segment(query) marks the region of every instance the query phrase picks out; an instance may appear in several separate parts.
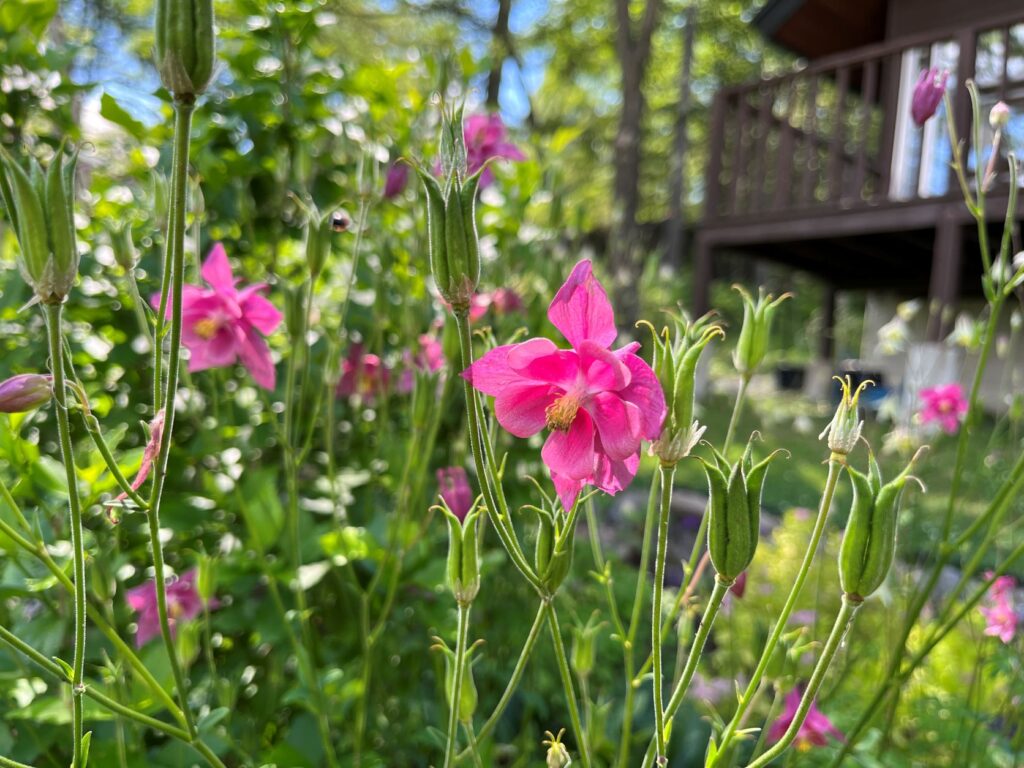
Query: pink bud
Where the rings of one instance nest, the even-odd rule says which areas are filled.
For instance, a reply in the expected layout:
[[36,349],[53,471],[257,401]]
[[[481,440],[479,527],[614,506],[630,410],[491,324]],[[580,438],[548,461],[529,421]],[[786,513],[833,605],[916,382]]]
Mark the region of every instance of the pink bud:
[[437,477],[440,495],[449,509],[460,521],[464,519],[471,509],[474,499],[472,490],[469,484],[467,473],[463,467],[456,466],[437,469]]
[[917,125],[921,126],[934,115],[944,95],[946,84],[949,74],[948,70],[940,71],[934,67],[927,70],[922,70],[913,92],[911,110],[912,118]]
[[0,383],[0,412],[7,413],[19,413],[28,411],[46,404],[52,396],[52,376],[32,373],[16,375]]
[[396,163],[390,167],[386,175],[385,184],[383,195],[385,199],[393,199],[402,193],[407,185],[409,174],[409,166],[404,163]]
[[990,126],[994,129],[1000,129],[1005,127],[1009,121],[1010,113],[1010,108],[1005,102],[999,101],[991,109],[989,117]]

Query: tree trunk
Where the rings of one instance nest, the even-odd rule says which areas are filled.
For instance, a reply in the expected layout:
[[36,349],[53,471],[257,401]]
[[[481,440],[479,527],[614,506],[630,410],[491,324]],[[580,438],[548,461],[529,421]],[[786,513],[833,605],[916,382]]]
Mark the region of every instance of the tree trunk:
[[510,53],[508,42],[510,37],[509,20],[512,0],[499,0],[498,12],[492,34],[492,64],[488,78],[486,103],[489,109],[496,110],[499,105],[499,94],[504,64]]
[[688,126],[688,118],[692,97],[691,84],[696,13],[696,6],[691,4],[686,13],[683,41],[682,62],[680,74],[680,93],[677,117],[676,134],[671,163],[669,219],[665,245],[665,255],[669,261],[681,263],[685,244],[686,226],[685,210],[687,189],[686,184],[686,159],[689,147]]

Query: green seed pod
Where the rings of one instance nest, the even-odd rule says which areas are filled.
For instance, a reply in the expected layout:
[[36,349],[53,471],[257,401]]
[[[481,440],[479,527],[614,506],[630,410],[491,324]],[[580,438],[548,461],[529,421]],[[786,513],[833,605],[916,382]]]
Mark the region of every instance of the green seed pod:
[[741,459],[731,466],[721,454],[715,453],[715,465],[702,461],[709,484],[710,512],[708,535],[708,549],[713,566],[722,581],[731,583],[748,567],[756,552],[759,538],[762,490],[769,464],[781,451],[776,451],[756,465],[752,459],[752,445],[750,441]]
[[856,389],[853,388],[851,379],[848,375],[844,380],[839,377],[832,377],[841,383],[842,391],[842,397],[831,422],[819,436],[819,440],[827,438],[827,444],[832,453],[842,456],[848,455],[853,449],[860,438],[864,422],[859,417],[859,396],[866,387],[874,383],[868,379],[860,383]]
[[175,99],[191,101],[207,87],[213,72],[214,58],[214,25],[212,0],[156,0],[155,55],[157,67],[163,84],[173,95]]
[[315,208],[311,208],[307,215],[305,252],[307,265],[312,279],[315,281],[322,271],[331,250],[331,237],[334,231],[334,213],[321,214]]
[[78,152],[73,153],[65,165],[63,146],[57,151],[46,173],[34,158],[30,158],[30,171],[26,172],[10,155],[0,149],[0,163],[2,167],[4,204],[14,225],[20,248],[18,263],[21,273],[43,303],[61,303],[66,298],[77,275],[78,259],[73,216],[73,181]]
[[586,677],[593,671],[596,659],[596,643],[597,637],[605,622],[598,622],[599,614],[596,610],[583,626],[577,626],[573,628],[573,640],[571,649],[570,660],[574,671],[581,677]]
[[747,380],[751,377],[763,360],[767,351],[773,315],[780,304],[792,296],[788,292],[774,299],[771,294],[766,294],[763,288],[759,290],[757,302],[741,285],[732,286],[741,295],[744,305],[744,315],[741,329],[733,355],[734,364],[738,372]]
[[894,557],[897,533],[897,519],[903,491],[919,452],[895,479],[883,486],[879,468],[873,454],[869,456],[869,471],[866,476],[851,467],[847,467],[853,488],[853,499],[850,516],[844,534],[839,557],[840,582],[845,595],[858,603],[877,591],[889,573]]
[[462,521],[443,503],[439,506],[446,518],[449,534],[449,547],[446,567],[448,584],[457,602],[462,605],[470,605],[480,590],[480,546],[479,527],[482,521],[480,508],[474,506]]
[[[482,644],[483,640],[478,640],[466,649],[461,688],[459,693],[458,710],[458,717],[461,722],[466,723],[471,722],[476,710],[478,702],[478,696],[472,669],[472,657],[477,648]],[[455,662],[455,653],[438,637],[434,637],[434,644],[431,649],[444,652],[445,668],[445,694],[448,706],[452,706],[452,690],[454,682]]]
[[555,532],[553,520],[545,510],[544,513],[538,512],[538,523],[535,547],[535,570],[538,575],[542,576],[548,571],[555,543]]

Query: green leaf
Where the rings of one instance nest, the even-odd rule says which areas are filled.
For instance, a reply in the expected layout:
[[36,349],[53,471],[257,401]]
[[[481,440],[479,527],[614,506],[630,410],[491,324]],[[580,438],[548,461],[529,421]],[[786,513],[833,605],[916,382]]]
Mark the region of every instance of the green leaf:
[[100,115],[109,121],[123,128],[133,137],[141,141],[145,138],[148,132],[147,127],[140,121],[135,118],[126,110],[108,93],[104,93],[101,98]]

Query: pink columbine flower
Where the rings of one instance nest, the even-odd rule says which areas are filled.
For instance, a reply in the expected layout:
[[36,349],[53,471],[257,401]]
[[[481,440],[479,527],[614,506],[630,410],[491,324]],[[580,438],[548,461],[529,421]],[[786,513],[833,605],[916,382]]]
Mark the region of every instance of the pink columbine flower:
[[[839,741],[844,741],[844,736],[818,708],[812,701],[809,711],[796,736],[795,745],[798,750],[805,751],[815,746],[823,746],[827,744],[830,736]],[[796,715],[802,695],[799,689],[795,689],[786,696],[784,711],[771,727],[768,734],[768,743],[772,744],[780,740],[792,723]]]
[[948,70],[940,70],[935,67],[921,71],[912,96],[911,111],[912,117],[917,126],[921,126],[934,115],[944,95],[949,74]]
[[924,406],[919,414],[923,424],[938,422],[942,429],[948,434],[953,434],[957,432],[962,416],[968,411],[968,404],[960,384],[955,383],[920,390],[920,396]]
[[[267,288],[266,284],[256,284],[238,290],[223,244],[216,243],[202,266],[201,275],[211,288],[185,284],[182,295],[183,315],[182,342],[190,352],[188,371],[192,372],[229,366],[240,360],[260,387],[272,390],[275,386],[275,367],[264,337],[275,331],[282,319],[281,313],[262,294]],[[158,309],[160,298],[157,294],[150,301]],[[166,316],[171,317],[171,304],[169,300]]]
[[0,413],[22,413],[39,407],[47,403],[52,398],[52,376],[45,374],[28,373],[16,375],[0,382]]
[[995,580],[989,590],[989,598],[990,604],[979,608],[986,621],[985,635],[999,638],[1005,644],[1011,643],[1016,635],[1019,620],[1013,599],[1014,578],[1007,576],[1001,576]]
[[472,507],[474,496],[465,470],[461,465],[437,469],[438,492],[451,512],[462,522]]
[[441,370],[445,363],[445,357],[442,345],[435,337],[429,334],[421,334],[418,340],[418,348],[415,352],[407,349],[403,354],[404,368],[398,382],[397,391],[402,394],[406,394],[412,391],[414,385],[416,372],[435,373]]
[[[467,117],[464,124],[464,137],[467,153],[467,170],[470,175],[476,172],[490,159],[501,158],[516,161],[522,161],[527,158],[520,149],[507,140],[507,130],[499,114],[478,114]],[[485,187],[492,183],[494,178],[491,169],[487,167],[481,177],[480,186]]]
[[386,175],[383,197],[388,200],[393,199],[402,193],[407,185],[409,177],[409,166],[405,163],[400,162],[391,165]]
[[[176,635],[179,620],[186,621],[193,619],[203,611],[203,602],[196,588],[197,570],[193,569],[181,575],[178,579],[167,584],[166,591],[168,618],[172,635]],[[161,634],[155,580],[150,580],[127,591],[126,596],[128,606],[138,614],[137,621],[136,646],[140,647]],[[217,607],[217,602],[211,599],[210,609]]]
[[580,261],[552,301],[547,316],[573,346],[565,351],[546,338],[536,338],[491,350],[462,374],[476,389],[495,398],[495,415],[500,425],[517,437],[530,437],[546,427],[551,430],[541,454],[565,508],[570,510],[584,484],[591,484],[612,495],[629,485],[638,468],[641,441],[658,438],[666,412],[665,398],[654,371],[635,353],[640,344],[632,343],[613,351],[609,348],[617,336],[612,307],[588,260]]
[[[140,467],[136,476],[130,485],[133,491],[137,491],[148,477],[159,452],[164,426],[164,410],[160,409],[150,424],[150,437],[145,447]],[[121,501],[127,498],[127,493],[122,493],[115,500]]]
[[378,395],[384,394],[390,379],[390,373],[380,357],[371,353],[365,353],[362,344],[356,343],[351,345],[348,356],[344,359],[342,374],[335,393],[340,397],[359,395],[367,403],[373,403]]

